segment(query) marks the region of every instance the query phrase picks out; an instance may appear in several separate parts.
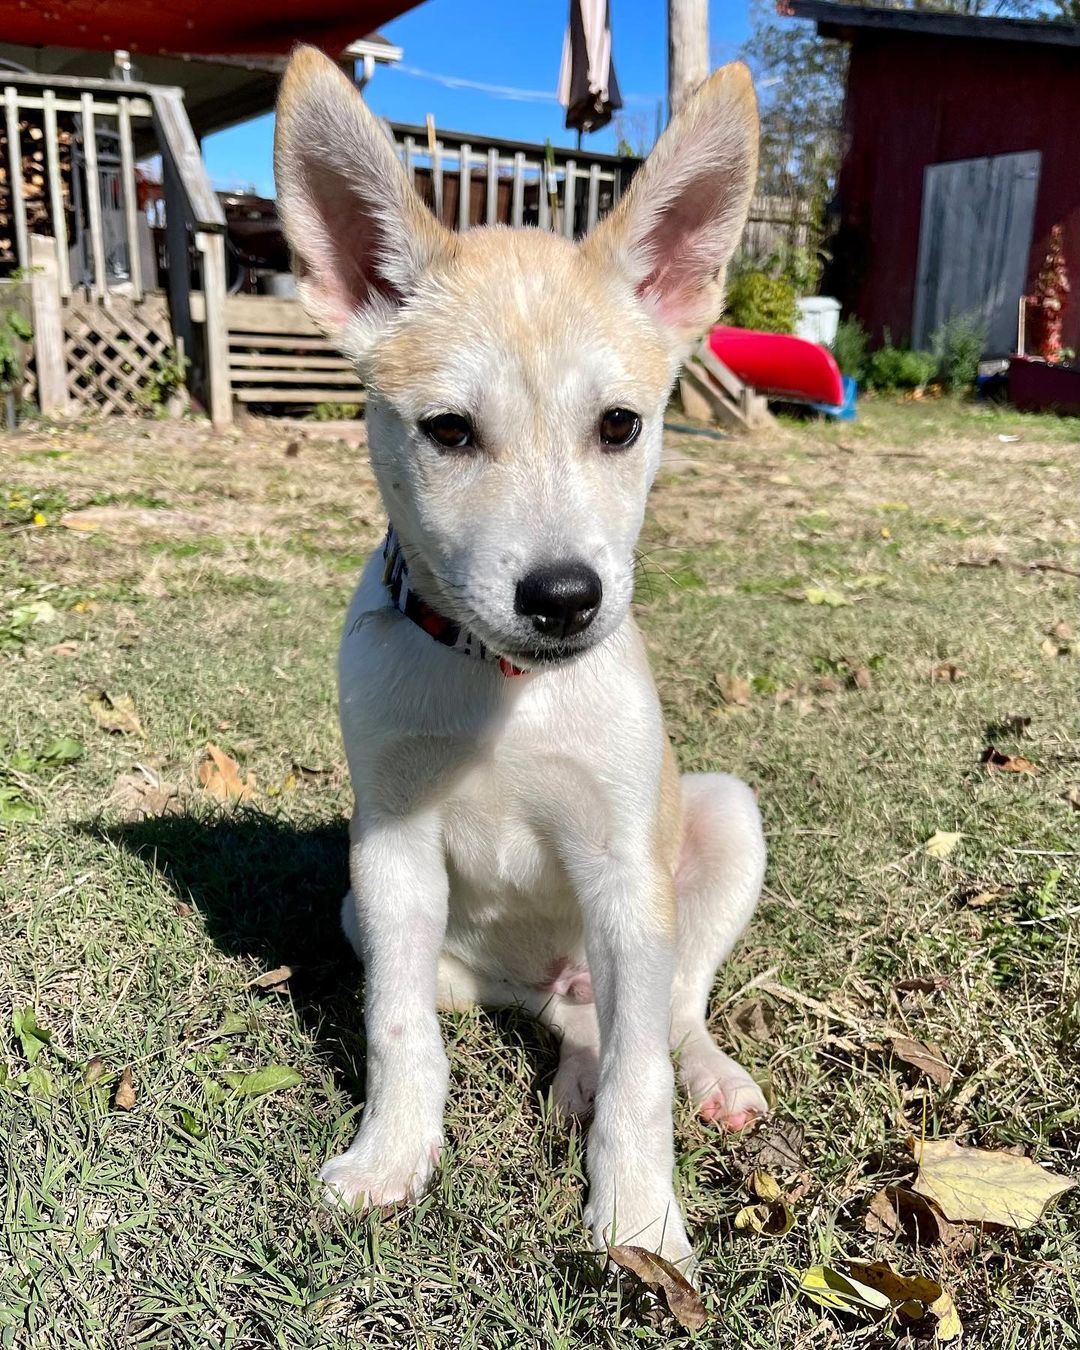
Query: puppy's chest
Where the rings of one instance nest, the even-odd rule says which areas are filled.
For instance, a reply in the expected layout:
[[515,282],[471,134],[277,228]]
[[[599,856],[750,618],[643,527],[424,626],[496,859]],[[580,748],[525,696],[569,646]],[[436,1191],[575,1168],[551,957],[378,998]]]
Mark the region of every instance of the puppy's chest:
[[527,901],[564,888],[565,880],[556,849],[547,791],[540,779],[527,771],[516,773],[496,762],[473,768],[447,802],[444,814],[444,837],[450,877],[478,898],[486,894],[511,902],[515,897]]

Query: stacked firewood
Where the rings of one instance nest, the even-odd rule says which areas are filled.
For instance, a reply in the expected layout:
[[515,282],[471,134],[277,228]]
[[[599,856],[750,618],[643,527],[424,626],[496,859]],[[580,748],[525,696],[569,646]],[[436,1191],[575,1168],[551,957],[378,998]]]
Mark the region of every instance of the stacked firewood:
[[[28,230],[32,233],[54,233],[49,190],[46,143],[41,112],[31,111],[20,116],[21,182]],[[10,181],[12,162],[5,125],[0,119],[0,270],[7,271],[17,265],[15,220]],[[71,195],[73,131],[69,119],[61,118],[57,136],[61,186],[69,240],[73,224]]]

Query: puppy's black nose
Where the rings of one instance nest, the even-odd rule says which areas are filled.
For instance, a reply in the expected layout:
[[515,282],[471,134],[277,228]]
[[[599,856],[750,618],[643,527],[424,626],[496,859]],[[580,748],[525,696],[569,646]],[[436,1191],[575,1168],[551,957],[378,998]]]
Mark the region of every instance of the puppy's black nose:
[[584,631],[593,621],[599,609],[602,596],[602,583],[598,574],[585,563],[571,561],[547,564],[533,569],[516,584],[515,612],[530,618],[536,631],[546,636],[566,638]]

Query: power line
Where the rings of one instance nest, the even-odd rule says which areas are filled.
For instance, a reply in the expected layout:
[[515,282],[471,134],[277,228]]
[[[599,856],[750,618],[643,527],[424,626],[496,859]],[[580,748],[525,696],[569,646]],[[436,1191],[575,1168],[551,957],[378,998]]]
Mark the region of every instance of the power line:
[[[429,71],[406,64],[398,63],[391,68],[410,76],[428,80],[452,89],[464,89],[511,101],[526,102],[542,102],[559,103],[554,92],[491,84]],[[658,101],[656,97],[630,94],[624,96],[624,102],[653,107]]]

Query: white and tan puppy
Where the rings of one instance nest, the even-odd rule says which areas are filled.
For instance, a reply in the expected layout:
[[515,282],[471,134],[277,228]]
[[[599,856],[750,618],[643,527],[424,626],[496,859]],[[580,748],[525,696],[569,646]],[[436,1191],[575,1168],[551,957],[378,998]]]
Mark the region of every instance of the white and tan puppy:
[[709,78],[667,130],[616,210],[579,244],[540,230],[447,232],[416,197],[385,133],[338,68],[312,49],[295,54],[281,87],[275,148],[279,200],[307,309],[353,360],[367,389],[371,460],[394,532],[363,573],[346,621],[340,655],[340,715],[356,799],[343,926],[366,969],[367,1101],[355,1142],[322,1170],[330,1201],[365,1207],[407,1200],[426,1188],[439,1161],[449,1071],[436,1010],[470,1003],[525,1006],[562,1037],[553,1098],[568,1113],[595,1109],[588,1141],[588,1220],[598,1250],[613,1241],[639,1243],[691,1268],[693,1257],[673,1190],[672,1050],[686,1088],[703,1118],[736,1130],[767,1109],[757,1085],[714,1043],[705,1021],[712,978],[755,909],[766,856],[753,793],[733,777],[677,774],[642,643],[630,614],[636,540],[661,453],[664,408],[682,356],[720,310],[725,266],[743,228],[756,171],[757,109],[747,68],[731,64]]

